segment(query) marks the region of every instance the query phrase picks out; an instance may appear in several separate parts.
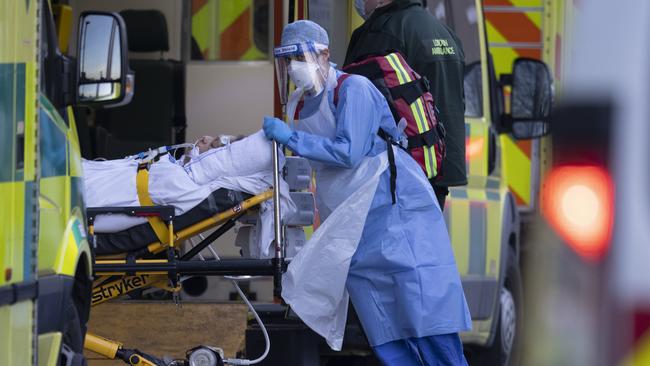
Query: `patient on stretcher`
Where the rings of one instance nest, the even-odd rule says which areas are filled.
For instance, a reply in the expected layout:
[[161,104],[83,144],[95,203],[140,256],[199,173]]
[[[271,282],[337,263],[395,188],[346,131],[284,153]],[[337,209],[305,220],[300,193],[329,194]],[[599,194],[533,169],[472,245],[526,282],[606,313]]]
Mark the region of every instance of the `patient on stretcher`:
[[[245,138],[233,139],[226,143],[221,139],[206,136],[197,141],[196,146],[177,161],[170,153],[150,164],[148,171],[148,194],[155,205],[171,205],[175,207],[174,229],[180,230],[206,218],[228,209],[247,198],[267,191],[273,185],[272,144],[260,131]],[[85,198],[87,207],[110,207],[141,206],[136,183],[136,178],[140,161],[132,158],[103,161],[83,161]],[[96,254],[114,254],[137,250],[158,240],[146,219],[122,215],[99,215],[94,223],[97,236]],[[259,229],[259,252],[261,256],[268,255],[268,249],[273,237],[272,203],[266,200],[260,208]],[[284,215],[290,215],[295,209],[285,182],[281,181],[281,202]]]

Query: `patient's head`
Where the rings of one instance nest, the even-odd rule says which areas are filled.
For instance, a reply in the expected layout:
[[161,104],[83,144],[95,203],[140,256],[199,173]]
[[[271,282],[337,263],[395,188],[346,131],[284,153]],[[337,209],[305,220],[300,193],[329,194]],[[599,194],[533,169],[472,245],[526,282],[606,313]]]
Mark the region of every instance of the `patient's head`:
[[234,136],[230,135],[226,135],[208,136],[206,135],[197,140],[196,145],[198,149],[200,154],[205,152],[213,148],[218,148],[226,145],[229,143],[243,139],[246,136],[242,135]]
[[206,135],[197,140],[196,145],[199,151],[199,153],[202,153],[210,149],[213,142],[218,141],[217,137],[212,136],[208,136]]

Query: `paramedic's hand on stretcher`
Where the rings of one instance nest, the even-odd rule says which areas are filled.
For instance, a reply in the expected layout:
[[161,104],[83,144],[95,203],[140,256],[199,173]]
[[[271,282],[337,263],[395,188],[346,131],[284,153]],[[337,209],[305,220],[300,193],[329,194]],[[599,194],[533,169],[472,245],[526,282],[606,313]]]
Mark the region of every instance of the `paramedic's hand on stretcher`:
[[263,129],[265,134],[267,138],[274,140],[281,144],[286,145],[291,137],[293,133],[286,123],[279,119],[271,117],[265,116],[264,118]]

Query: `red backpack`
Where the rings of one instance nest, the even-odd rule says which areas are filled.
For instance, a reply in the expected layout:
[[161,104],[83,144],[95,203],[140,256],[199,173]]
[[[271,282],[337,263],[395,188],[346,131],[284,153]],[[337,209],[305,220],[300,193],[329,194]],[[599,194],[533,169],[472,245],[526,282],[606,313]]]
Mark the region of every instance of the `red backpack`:
[[[406,62],[399,52],[395,52],[385,55],[376,55],[368,56],[359,61],[346,66],[342,70],[348,73],[366,76],[384,96],[397,124],[403,117],[406,121],[405,133],[408,139],[408,150],[414,159],[419,163],[428,179],[432,180],[442,176],[442,162],[445,156],[445,131],[441,121],[437,119],[436,109],[432,95],[429,91],[428,79],[420,77]],[[341,77],[338,82],[337,89],[345,78]]]

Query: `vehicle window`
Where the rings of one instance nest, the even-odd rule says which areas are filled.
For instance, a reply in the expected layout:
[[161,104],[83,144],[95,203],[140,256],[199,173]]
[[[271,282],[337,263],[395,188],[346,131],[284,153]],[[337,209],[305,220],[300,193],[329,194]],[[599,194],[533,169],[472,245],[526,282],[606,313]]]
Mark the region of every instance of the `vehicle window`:
[[428,0],[427,3],[428,10],[438,19],[442,21],[454,31],[462,43],[465,56],[466,65],[464,87],[465,91],[466,105],[465,115],[469,117],[479,117],[483,115],[482,79],[480,49],[480,43],[477,16],[477,11],[474,0]]
[[224,60],[236,61],[269,60],[270,26],[269,22],[271,11],[270,0],[192,0],[192,49],[191,56],[192,60],[203,60],[207,61]]
[[479,117],[483,115],[482,110],[483,106],[482,99],[482,75],[480,62],[475,62],[467,65],[466,64],[464,81],[465,103],[465,116],[472,117]]

